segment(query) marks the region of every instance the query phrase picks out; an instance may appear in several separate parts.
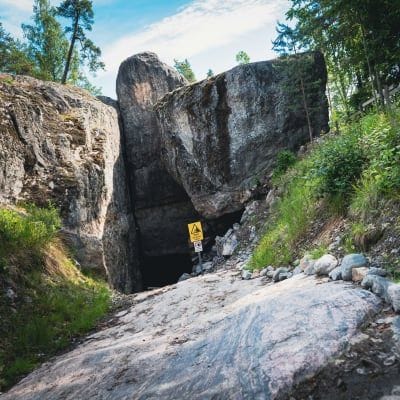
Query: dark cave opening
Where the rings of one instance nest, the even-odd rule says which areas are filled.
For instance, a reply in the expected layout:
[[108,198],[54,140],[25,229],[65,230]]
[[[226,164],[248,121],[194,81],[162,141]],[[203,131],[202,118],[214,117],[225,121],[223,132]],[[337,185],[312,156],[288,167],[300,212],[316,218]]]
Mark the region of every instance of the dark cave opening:
[[[194,253],[193,246],[188,243],[188,239],[186,235],[186,223],[185,226],[185,235],[181,235],[183,239],[188,246],[188,253],[184,254],[180,253],[166,255],[144,256],[142,260],[141,268],[144,289],[160,287],[176,283],[183,273],[192,273],[193,268],[197,261],[197,254]],[[203,262],[212,261],[213,257],[217,255],[212,249],[216,236],[223,236],[235,223],[239,222],[243,213],[243,209],[239,211],[227,214],[218,218],[211,220],[202,220],[203,228],[205,237],[203,241]]]
[[142,272],[144,287],[147,289],[153,287],[160,287],[176,283],[183,273],[191,273],[193,266],[191,260],[190,254],[173,254],[169,255],[148,257],[144,258],[142,266]]

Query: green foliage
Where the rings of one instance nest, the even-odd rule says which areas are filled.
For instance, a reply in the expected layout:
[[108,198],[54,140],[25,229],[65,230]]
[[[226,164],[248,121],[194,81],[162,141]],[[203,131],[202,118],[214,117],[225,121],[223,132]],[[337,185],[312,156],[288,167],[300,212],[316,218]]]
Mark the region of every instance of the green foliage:
[[240,65],[244,65],[250,63],[250,58],[248,54],[244,51],[242,50],[237,53],[235,57],[236,62]]
[[[0,348],[0,367],[3,366],[3,373],[0,373],[4,387],[12,385],[22,375],[28,373],[41,362],[67,346],[73,338],[86,332],[93,328],[99,319],[110,309],[110,293],[105,283],[88,278],[75,272],[76,277],[50,278],[40,274],[32,273],[28,275],[29,285],[26,289],[24,295],[32,300],[19,306],[18,313],[9,316],[7,335],[5,348]],[[74,268],[69,260],[63,260],[63,268],[68,269]]]
[[327,139],[323,145],[318,150],[313,157],[311,175],[320,181],[320,194],[333,197],[337,196],[344,199],[349,198],[352,192],[352,187],[357,179],[359,178],[362,172],[365,159],[362,148],[359,145],[357,133],[349,132],[349,133]]
[[214,73],[212,69],[209,69],[207,72],[207,73],[206,77],[209,78],[213,77],[214,75]]
[[48,244],[54,239],[61,225],[60,217],[56,208],[50,204],[47,208],[39,208],[33,205],[28,205],[26,212],[7,209],[0,209],[0,259],[7,259],[11,256],[15,258],[28,256],[35,257],[39,257]]
[[175,59],[174,60],[174,66],[177,71],[183,76],[186,78],[188,82],[192,83],[196,81],[196,78],[194,73],[188,60],[186,59],[183,61],[179,61]]
[[324,53],[330,73],[329,95],[334,107],[343,113],[349,119],[351,106],[356,107],[367,97],[373,97],[374,93],[378,94],[377,98],[383,104],[384,94],[384,86],[400,81],[399,65],[400,49],[400,8],[397,2],[383,0],[378,3],[373,0],[360,1],[356,0],[292,0],[292,5],[286,15],[288,20],[293,22],[293,41],[297,47],[309,50],[320,50]]
[[66,83],[70,72],[71,63],[73,62],[74,52],[76,43],[80,43],[79,58],[79,63],[88,67],[91,72],[95,72],[100,69],[104,69],[105,65],[100,59],[101,55],[101,51],[86,35],[85,31],[91,31],[94,20],[93,6],[91,0],[64,0],[57,8],[57,14],[71,21],[71,25],[66,27],[65,32],[71,34],[71,38],[62,79],[62,83]]
[[35,67],[33,62],[29,57],[27,49],[25,45],[18,40],[13,39],[10,34],[6,32],[0,21],[0,71],[7,73],[33,75],[35,72]]
[[[323,212],[328,215],[349,211],[353,219],[350,229],[344,237],[343,244],[345,251],[366,250],[370,244],[379,239],[381,232],[365,221],[381,213],[384,199],[399,199],[400,187],[400,149],[399,145],[400,135],[400,109],[395,109],[390,113],[374,113],[344,126],[340,135],[326,136],[320,143],[316,144],[306,158],[293,164],[275,183],[283,187],[284,193],[273,210],[264,234],[253,254],[250,264],[250,268],[261,268],[267,265],[285,265],[294,259],[296,246],[301,238],[309,229],[318,212]],[[316,256],[326,249],[315,249]],[[324,202],[319,200],[324,196]]]
[[61,82],[65,58],[68,48],[68,42],[64,34],[60,23],[56,20],[54,7],[51,7],[49,0],[35,0],[33,11],[33,25],[23,24],[22,27],[24,34],[28,42],[27,46],[30,59],[34,62],[36,69],[35,77],[41,79]]
[[308,253],[314,261],[315,260],[319,258],[328,253],[328,249],[326,245],[322,244],[314,248],[310,251]]
[[275,178],[280,176],[287,171],[287,169],[295,164],[297,159],[296,155],[292,152],[288,150],[285,150],[281,151],[277,154],[276,163],[273,174]]
[[[22,375],[31,371],[34,367],[66,346],[75,336],[80,335],[93,328],[98,320],[110,309],[110,291],[105,283],[85,276],[77,269],[56,236],[60,228],[60,219],[57,209],[50,204],[45,209],[29,204],[23,208],[15,209],[0,209],[0,313],[1,317],[0,332],[0,391],[12,385]],[[4,282],[13,282],[12,286],[18,295],[12,302],[12,306],[17,312],[10,312],[11,301],[4,294]]]
[[299,239],[308,229],[311,222],[315,216],[317,211],[315,194],[317,182],[313,179],[309,179],[305,174],[308,168],[307,159],[297,164],[291,173],[284,196],[278,203],[273,213],[273,220],[268,222],[268,227],[259,244],[253,254],[249,267],[259,269],[267,265],[286,265],[292,260],[294,252],[294,246]]

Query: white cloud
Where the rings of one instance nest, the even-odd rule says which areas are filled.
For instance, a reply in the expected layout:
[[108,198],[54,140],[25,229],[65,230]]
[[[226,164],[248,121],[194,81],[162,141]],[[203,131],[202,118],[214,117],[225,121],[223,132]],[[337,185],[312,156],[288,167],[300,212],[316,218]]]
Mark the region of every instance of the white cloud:
[[[175,14],[151,25],[140,31],[125,36],[103,49],[103,58],[106,64],[108,72],[99,74],[99,78],[114,75],[123,59],[142,51],[155,51],[165,62],[172,63],[174,58],[180,59],[193,57],[211,50],[233,44],[248,33],[258,31],[267,26],[274,27],[278,18],[282,18],[283,11],[288,8],[288,0],[282,0],[196,0]],[[266,50],[269,45],[266,38],[260,38]]]
[[28,12],[32,11],[33,0],[0,0],[0,6],[4,6],[18,9],[22,11]]

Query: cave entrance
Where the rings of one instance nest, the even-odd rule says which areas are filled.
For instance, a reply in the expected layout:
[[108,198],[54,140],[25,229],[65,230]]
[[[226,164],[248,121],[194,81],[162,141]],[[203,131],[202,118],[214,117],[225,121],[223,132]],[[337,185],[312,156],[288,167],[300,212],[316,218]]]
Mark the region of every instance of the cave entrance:
[[191,273],[193,266],[191,260],[190,254],[174,254],[162,256],[145,257],[142,266],[142,272],[144,287],[147,289],[153,287],[160,287],[176,283],[183,273]]

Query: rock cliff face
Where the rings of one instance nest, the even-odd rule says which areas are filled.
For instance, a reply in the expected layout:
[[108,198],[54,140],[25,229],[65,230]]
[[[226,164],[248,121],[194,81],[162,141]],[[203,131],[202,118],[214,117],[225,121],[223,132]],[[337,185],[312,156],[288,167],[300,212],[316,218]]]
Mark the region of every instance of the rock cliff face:
[[79,89],[24,77],[13,77],[0,74],[0,202],[9,203],[21,200],[44,204],[50,200],[60,207],[64,223],[63,232],[76,251],[76,257],[85,267],[93,267],[107,272],[110,282],[114,287],[127,292],[140,288],[140,277],[137,261],[135,226],[126,184],[124,161],[122,157],[118,113],[116,108],[105,104]]
[[[161,134],[162,158],[169,172],[188,194],[196,210],[205,218],[214,218],[243,208],[243,204],[250,196],[250,189],[260,177],[271,172],[276,155],[282,149],[295,150],[309,140],[309,136],[306,117],[300,96],[294,96],[296,83],[290,81],[290,68],[279,61],[253,63],[237,67],[225,73],[189,86],[184,87],[166,95],[156,106]],[[315,84],[309,86],[307,96],[308,106],[312,113],[312,129],[315,136],[328,129],[328,111],[325,93],[326,79],[326,70],[322,54],[316,53],[311,55],[303,55],[304,59],[312,57],[307,73],[307,79]]]
[[142,252],[145,257],[181,253],[187,253],[188,249],[186,238],[186,222],[198,217],[183,187],[176,182],[161,163],[161,135],[154,108],[154,104],[166,94],[187,83],[184,78],[173,69],[160,61],[154,53],[145,52],[131,57],[124,61],[120,67],[117,79],[117,92],[123,123],[130,183],[134,194],[135,212],[140,231]]

